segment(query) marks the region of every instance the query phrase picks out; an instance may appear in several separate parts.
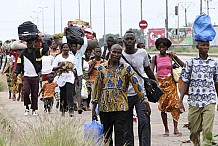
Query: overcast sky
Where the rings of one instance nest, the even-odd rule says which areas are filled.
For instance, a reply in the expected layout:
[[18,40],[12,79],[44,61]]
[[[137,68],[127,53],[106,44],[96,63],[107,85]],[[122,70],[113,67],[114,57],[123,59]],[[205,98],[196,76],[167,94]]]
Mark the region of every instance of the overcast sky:
[[[30,20],[37,24],[37,13],[32,11],[38,11],[39,17],[39,30],[43,31],[42,24],[42,13],[40,7],[48,7],[44,9],[44,32],[48,34],[54,34],[54,1],[55,1],[55,20],[56,18],[55,25],[56,25],[55,29],[56,33],[62,32],[61,23],[61,9],[60,4],[61,0],[5,0],[1,0],[0,17],[0,40],[4,40],[14,38],[18,38],[17,31],[18,26],[25,21]],[[188,7],[187,10],[187,16],[188,22],[193,22],[195,18],[200,12],[200,0],[168,0],[169,16],[169,27],[177,27],[177,17],[175,17],[175,5],[180,4],[179,10],[180,20],[179,20],[181,28],[185,23],[184,7]],[[151,28],[164,28],[165,10],[166,4],[165,0],[143,0],[143,19],[148,22],[148,27],[145,31]],[[140,0],[122,0],[122,30],[123,34],[130,28],[139,28],[138,24],[140,20],[141,16],[140,9]],[[105,0],[106,4],[106,33],[120,33],[120,7],[119,0]],[[93,30],[97,33],[97,37],[100,38],[104,33],[104,15],[103,0],[92,0],[92,26]],[[67,20],[74,20],[79,17],[78,4],[78,0],[62,0],[62,23],[63,27],[67,26]],[[89,0],[80,0],[80,16],[82,20],[89,21],[90,17]],[[210,5],[210,14],[213,24],[218,24],[218,0],[213,0],[209,3]],[[203,12],[207,13],[205,0],[203,0]]]

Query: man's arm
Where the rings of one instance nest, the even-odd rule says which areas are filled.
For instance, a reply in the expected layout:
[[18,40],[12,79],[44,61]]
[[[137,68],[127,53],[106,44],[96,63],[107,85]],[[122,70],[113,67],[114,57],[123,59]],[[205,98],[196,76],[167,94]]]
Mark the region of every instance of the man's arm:
[[180,94],[180,98],[179,105],[180,112],[184,112],[185,110],[184,106],[183,101],[184,96],[189,87],[189,84],[184,82],[182,82],[182,86]]
[[83,38],[84,40],[84,44],[80,47],[82,48],[77,49],[81,51],[81,54],[85,55],[84,54],[88,45],[88,41],[85,35]]
[[146,66],[148,67],[144,67],[144,70],[147,75],[150,79],[156,80],[155,76],[153,72],[150,67],[151,66]]
[[218,82],[216,85],[215,83],[215,87],[217,95],[218,95]]

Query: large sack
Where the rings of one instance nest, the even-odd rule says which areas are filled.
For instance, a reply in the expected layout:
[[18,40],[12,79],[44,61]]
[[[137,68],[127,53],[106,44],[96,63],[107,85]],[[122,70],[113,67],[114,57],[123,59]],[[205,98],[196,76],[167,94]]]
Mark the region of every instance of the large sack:
[[11,45],[11,50],[22,50],[28,47],[27,46],[25,43],[26,42],[23,42],[19,40],[18,41],[14,41]]
[[80,28],[77,26],[70,25],[70,26],[66,28],[66,35],[67,41],[68,43],[72,43],[82,45],[84,44],[84,41],[82,37],[83,33],[81,29],[82,28]]
[[216,34],[216,33],[213,26],[211,22],[211,20],[210,16],[205,14],[202,14],[198,16],[197,17],[194,22],[193,26],[194,32],[194,40],[197,41],[211,41],[215,38]]
[[25,22],[20,25],[19,24],[18,31],[19,39],[21,40],[28,41],[37,40],[38,38],[38,30],[36,25],[30,21],[27,21]]
[[98,40],[96,39],[88,39],[88,47],[87,48],[94,50],[98,45]]

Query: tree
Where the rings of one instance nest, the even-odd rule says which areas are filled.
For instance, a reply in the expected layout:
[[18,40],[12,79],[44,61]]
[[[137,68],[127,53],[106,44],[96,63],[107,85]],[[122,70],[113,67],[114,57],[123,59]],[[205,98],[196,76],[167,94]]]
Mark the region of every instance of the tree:
[[[129,30],[133,32],[134,32],[134,33],[136,37],[136,43],[143,42],[143,35],[142,30],[138,29],[134,29],[130,28]],[[113,34],[110,33],[105,35],[106,36],[106,40],[109,36],[112,36],[116,39],[120,37],[120,35],[118,34]],[[104,34],[102,38],[99,39],[99,45],[101,48],[104,44],[105,43],[103,38],[104,38]]]
[[142,31],[144,30],[138,29],[134,29],[130,28],[129,30],[133,32],[134,32],[136,39],[136,43],[140,43],[140,42],[144,43],[143,38],[143,32]]
[[[120,37],[120,35],[118,34],[114,34],[108,33],[110,34],[106,34],[105,37],[106,39],[110,36],[114,37],[116,39]],[[104,36],[103,34],[102,38],[99,39],[99,47],[101,47],[105,45],[103,44],[107,42],[104,42]]]

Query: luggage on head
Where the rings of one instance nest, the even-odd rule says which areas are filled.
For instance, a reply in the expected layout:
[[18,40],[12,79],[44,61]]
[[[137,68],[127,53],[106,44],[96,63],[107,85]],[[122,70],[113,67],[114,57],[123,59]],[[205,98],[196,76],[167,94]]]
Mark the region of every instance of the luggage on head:
[[37,40],[38,38],[38,32],[39,32],[37,28],[37,25],[36,25],[30,21],[27,21],[25,22],[20,25],[19,24],[18,31],[19,39],[22,40],[26,41],[30,41]]
[[76,44],[83,45],[84,43],[84,39],[82,37],[83,33],[80,27],[71,25],[67,27],[66,30],[66,34],[67,42],[71,44],[71,43]]

